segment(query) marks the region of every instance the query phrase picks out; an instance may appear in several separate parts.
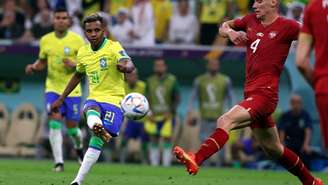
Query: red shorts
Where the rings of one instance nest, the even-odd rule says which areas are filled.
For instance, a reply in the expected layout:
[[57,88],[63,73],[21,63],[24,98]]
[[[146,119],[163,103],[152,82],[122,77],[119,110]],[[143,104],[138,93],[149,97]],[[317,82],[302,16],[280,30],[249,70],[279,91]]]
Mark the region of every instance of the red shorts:
[[322,136],[324,140],[324,144],[326,149],[328,149],[328,95],[324,95],[320,94],[322,95],[316,95],[316,103],[320,118],[320,124]]
[[278,100],[279,99],[275,98],[277,96],[269,96],[268,94],[260,93],[245,93],[245,99],[238,104],[244,108],[250,113],[251,117],[251,128],[270,128],[275,126],[275,124],[271,116],[271,115],[274,111],[276,108]]

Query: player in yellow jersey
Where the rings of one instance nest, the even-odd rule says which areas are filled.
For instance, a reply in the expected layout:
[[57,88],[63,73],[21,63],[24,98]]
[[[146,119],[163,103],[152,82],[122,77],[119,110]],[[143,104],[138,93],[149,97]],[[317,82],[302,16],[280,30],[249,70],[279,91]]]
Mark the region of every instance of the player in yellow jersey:
[[80,185],[91,168],[95,164],[99,157],[102,149],[105,142],[109,142],[110,138],[118,136],[123,120],[123,113],[120,107],[120,102],[123,98],[125,94],[125,90],[124,73],[130,73],[135,69],[134,65],[125,51],[118,42],[114,42],[104,37],[105,26],[103,18],[96,13],[85,18],[83,25],[84,31],[90,44],[81,47],[78,53],[78,61],[76,71],[63,93],[52,105],[52,110],[57,111],[66,98],[81,81],[83,76],[87,75],[89,83],[89,95],[83,109],[87,119],[87,124],[94,134],[91,138],[89,143],[89,147],[86,153],[81,166],[75,179],[73,180],[72,185]]
[[50,106],[59,96],[64,90],[66,84],[75,72],[77,52],[79,48],[84,45],[83,39],[78,35],[68,30],[70,23],[70,18],[66,9],[59,8],[54,11],[54,32],[51,32],[43,36],[40,41],[39,59],[32,64],[27,65],[25,70],[27,74],[33,74],[33,72],[43,70],[47,67],[48,74],[46,80],[45,95],[46,105],[48,113],[49,137],[55,164],[54,171],[58,172],[63,170],[63,162],[64,164],[62,148],[63,140],[61,129],[63,120],[65,121],[68,133],[68,134],[72,139],[80,162],[82,161],[83,157],[82,135],[78,125],[80,119],[81,87],[77,86],[71,95],[65,99],[63,106],[60,107],[60,113],[51,113]]

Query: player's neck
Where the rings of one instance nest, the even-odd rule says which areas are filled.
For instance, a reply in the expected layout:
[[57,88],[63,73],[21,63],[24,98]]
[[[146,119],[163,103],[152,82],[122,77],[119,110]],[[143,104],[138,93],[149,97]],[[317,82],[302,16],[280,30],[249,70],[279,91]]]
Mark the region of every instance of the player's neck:
[[267,26],[271,24],[276,20],[279,18],[279,14],[275,12],[276,13],[269,14],[265,16],[262,20],[260,20],[262,25],[265,26]]
[[105,42],[106,42],[106,38],[104,37],[100,42],[94,45],[91,45],[93,51],[96,51],[102,48]]
[[68,32],[67,30],[65,31],[55,31],[55,36],[58,38],[62,38],[66,36]]

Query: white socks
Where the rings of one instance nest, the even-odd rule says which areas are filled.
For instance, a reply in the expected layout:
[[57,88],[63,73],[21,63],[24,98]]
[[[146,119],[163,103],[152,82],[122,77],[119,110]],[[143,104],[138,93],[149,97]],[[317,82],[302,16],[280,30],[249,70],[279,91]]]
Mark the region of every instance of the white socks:
[[76,182],[80,184],[81,185],[86,175],[90,170],[92,166],[96,163],[101,153],[101,151],[96,149],[92,148],[89,147],[86,153],[85,154],[84,158],[77,175],[73,182]]
[[150,164],[153,166],[158,166],[160,162],[160,151],[158,147],[151,147],[150,150]]
[[77,127],[77,132],[75,136],[70,135],[70,139],[71,138],[74,145],[74,148],[77,149],[82,149],[83,147],[83,139],[81,130],[78,128]]
[[163,166],[167,167],[170,166],[171,166],[172,154],[172,152],[170,148],[166,149],[164,149],[163,152],[162,158]]
[[64,163],[63,156],[63,152],[62,148],[63,138],[62,134],[61,129],[54,129],[50,128],[49,135],[49,139],[51,146],[54,159],[55,163]]

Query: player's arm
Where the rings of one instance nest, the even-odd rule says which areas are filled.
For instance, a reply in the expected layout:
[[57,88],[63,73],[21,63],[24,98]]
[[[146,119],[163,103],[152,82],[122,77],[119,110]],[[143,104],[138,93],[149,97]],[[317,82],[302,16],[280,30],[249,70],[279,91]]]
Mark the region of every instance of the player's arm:
[[67,85],[64,91],[61,95],[51,106],[51,110],[53,111],[57,111],[60,106],[61,106],[65,99],[76,87],[81,81],[83,76],[84,76],[84,73],[76,72],[75,73]]
[[76,66],[76,62],[67,58],[64,58],[63,61],[65,67],[70,68],[75,68]]
[[225,38],[229,38],[235,45],[245,44],[247,41],[248,40],[245,32],[241,31],[236,31],[236,26],[234,25],[234,21],[236,20],[230,20],[225,22],[220,26],[219,31],[219,35]]
[[25,69],[25,73],[29,75],[32,74],[37,71],[42,71],[47,65],[47,60],[43,59],[39,59],[37,60],[32,64],[28,64]]
[[297,49],[296,56],[296,64],[298,69],[306,80],[312,87],[313,84],[313,68],[310,63],[310,55],[312,48],[313,42],[313,38],[311,35],[302,32],[299,36]]
[[135,71],[135,67],[133,63],[130,59],[126,58],[125,58],[123,59],[122,59],[118,62],[117,67],[118,70],[123,73],[131,73],[134,69]]

